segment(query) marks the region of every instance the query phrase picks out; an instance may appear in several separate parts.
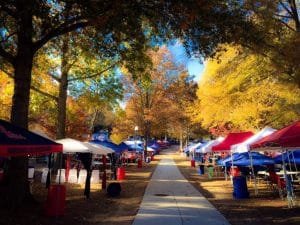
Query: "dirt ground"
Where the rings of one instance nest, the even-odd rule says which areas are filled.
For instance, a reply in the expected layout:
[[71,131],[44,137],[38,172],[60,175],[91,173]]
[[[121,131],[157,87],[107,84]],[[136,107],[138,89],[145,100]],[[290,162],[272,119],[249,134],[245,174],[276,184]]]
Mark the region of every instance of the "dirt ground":
[[[33,205],[29,205],[13,213],[9,212],[4,209],[1,209],[0,214],[0,225],[59,225],[61,224],[70,225],[74,224],[79,225],[92,225],[96,224],[99,225],[103,224],[116,225],[131,225],[134,218],[139,208],[145,189],[158,162],[157,159],[148,164],[144,164],[142,168],[137,168],[136,164],[133,164],[126,167],[126,180],[120,181],[122,190],[120,196],[114,198],[107,195],[105,190],[101,190],[101,184],[93,184],[91,188],[91,195],[90,199],[86,199],[83,194],[84,190],[84,186],[73,184],[66,184],[67,193],[66,200],[66,206],[65,215],[57,218],[49,217],[45,216],[43,208],[47,195],[47,190],[44,185],[37,181],[33,184],[33,194],[38,203]],[[113,181],[108,181],[108,183]]]
[[[66,184],[67,191],[65,215],[57,218],[49,217],[45,217],[43,208],[47,194],[45,187],[40,182],[35,182],[33,186],[33,192],[38,203],[33,205],[29,205],[16,212],[11,213],[4,209],[0,209],[0,225],[69,225],[73,224],[80,225],[99,225],[103,224],[112,225],[131,225],[141,203],[145,189],[157,164],[161,156],[156,156],[156,160],[148,164],[144,164],[143,168],[137,168],[136,164],[130,165],[126,167],[126,180],[120,181],[122,189],[120,196],[115,198],[109,197],[104,190],[101,190],[101,185],[92,185],[91,190],[91,198],[86,200],[83,194],[84,186],[76,185]],[[208,179],[207,175],[199,175],[197,169],[190,166],[190,161],[176,152],[176,148],[172,157],[173,157],[183,175],[227,218],[232,225],[300,225],[300,193],[297,193],[298,197],[298,207],[291,209],[287,208],[287,202],[278,197],[278,193],[270,191],[265,184],[260,183],[258,196],[254,196],[254,185],[248,182],[248,188],[250,192],[250,198],[237,200],[232,198],[232,185],[229,179],[227,182],[224,178],[216,178]]]
[[250,193],[250,198],[246,199],[234,199],[232,195],[233,188],[230,179],[227,181],[223,178],[216,178],[208,179],[208,175],[199,175],[199,174],[196,168],[191,167],[190,162],[185,156],[182,156],[179,153],[172,155],[181,172],[189,181],[191,183],[219,210],[232,225],[296,225],[300,225],[300,192],[296,193],[298,199],[296,207],[291,209],[287,208],[287,201],[280,198],[278,193],[274,191],[271,191],[262,180],[258,186],[258,195],[255,195],[253,183],[247,182],[248,189]]

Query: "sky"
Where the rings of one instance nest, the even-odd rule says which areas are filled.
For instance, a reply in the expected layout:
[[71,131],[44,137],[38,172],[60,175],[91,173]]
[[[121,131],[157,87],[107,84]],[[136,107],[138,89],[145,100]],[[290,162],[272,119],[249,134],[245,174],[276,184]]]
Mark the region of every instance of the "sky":
[[175,59],[176,64],[177,63],[181,63],[185,65],[188,71],[189,75],[194,75],[195,77],[194,79],[197,83],[201,77],[202,74],[204,69],[204,65],[199,58],[189,58],[182,44],[178,41],[176,42],[168,45],[169,50],[171,51]]

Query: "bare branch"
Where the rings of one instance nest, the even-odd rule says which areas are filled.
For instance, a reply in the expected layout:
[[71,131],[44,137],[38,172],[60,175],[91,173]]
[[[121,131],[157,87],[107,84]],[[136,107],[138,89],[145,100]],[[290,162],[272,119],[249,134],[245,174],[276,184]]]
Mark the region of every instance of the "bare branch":
[[290,14],[291,17],[293,17],[293,13],[292,12],[282,1],[282,0],[279,1],[279,2],[282,7],[286,10],[288,14]]
[[279,19],[277,19],[278,21],[289,29],[293,31],[296,31],[296,29],[295,29],[288,24],[283,21]]
[[96,77],[111,69],[117,65],[115,64],[112,65],[105,69],[97,73],[87,76],[73,78],[68,80],[68,82],[72,82],[73,81],[87,79]]
[[278,17],[291,19],[293,18],[290,16],[283,15],[275,13],[274,15]]

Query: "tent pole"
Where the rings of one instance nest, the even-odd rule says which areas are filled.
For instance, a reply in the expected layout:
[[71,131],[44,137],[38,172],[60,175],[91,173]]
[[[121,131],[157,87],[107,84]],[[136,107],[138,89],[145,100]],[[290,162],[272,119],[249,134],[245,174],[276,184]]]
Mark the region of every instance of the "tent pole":
[[282,150],[282,162],[284,174],[284,178],[286,187],[287,195],[288,207],[291,208],[293,207],[293,196],[291,194],[291,190],[292,188],[290,186],[289,182],[290,182],[287,176],[286,166],[285,165],[284,154],[284,150]]
[[297,173],[298,171],[295,160],[294,153],[295,152],[291,151],[294,164],[294,166]]
[[61,184],[61,173],[62,165],[63,157],[63,153],[58,153],[59,155],[59,184]]
[[250,160],[251,170],[253,175],[254,183],[255,195],[258,195],[258,190],[256,178],[254,171],[253,160],[252,156],[250,151],[248,151],[249,156]]
[[232,176],[231,171],[233,173],[233,155],[231,150],[230,149],[231,158],[232,166],[231,164],[230,176],[231,182],[233,186],[233,175]]

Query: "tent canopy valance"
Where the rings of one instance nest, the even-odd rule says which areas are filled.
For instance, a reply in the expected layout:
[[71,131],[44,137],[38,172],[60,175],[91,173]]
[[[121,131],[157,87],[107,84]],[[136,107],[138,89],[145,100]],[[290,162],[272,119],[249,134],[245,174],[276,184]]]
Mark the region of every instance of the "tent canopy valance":
[[248,152],[250,149],[250,145],[255,142],[260,140],[265,137],[271,134],[276,131],[275,129],[268,127],[266,127],[260,131],[249,138],[243,142],[239,144],[236,144],[231,146],[231,150],[233,153],[238,152],[236,153]]
[[212,147],[212,151],[215,152],[228,151],[230,150],[232,145],[238,144],[241,143],[246,140],[252,136],[253,136],[253,133],[249,131],[249,132],[231,133],[229,133],[227,137],[219,144]]
[[106,141],[93,140],[89,142],[89,143],[106,147],[113,150],[116,153],[121,153],[123,151],[128,150],[128,146],[124,143],[122,143],[118,145],[113,143],[114,142]]
[[46,155],[55,152],[62,152],[62,145],[39,135],[29,131],[28,130],[14,125],[9,122],[0,119],[0,156],[5,157],[17,156],[40,155]]
[[196,149],[196,152],[199,153],[208,153],[212,151],[212,147],[219,144],[220,143],[224,140],[224,137],[218,137],[217,139],[213,140],[210,141],[202,145],[200,148]]
[[86,142],[82,142],[74,139],[68,138],[64,138],[66,139],[60,139],[55,141],[63,145],[63,153],[67,154],[68,153],[89,153],[105,155],[115,152],[113,150],[104,146],[101,146]]
[[[218,161],[218,164],[223,166],[227,166],[228,167],[233,165],[236,166],[252,166],[272,165],[276,162],[271,158],[269,157],[264,155],[257,152],[245,152],[243,153],[235,153],[222,160]],[[250,158],[251,156],[251,160]]]
[[293,149],[299,149],[300,147],[300,121],[297,121],[288,126],[281,129],[252,144],[250,146],[251,149],[264,148],[268,148],[268,150],[272,150],[273,149],[278,150],[278,148]]

